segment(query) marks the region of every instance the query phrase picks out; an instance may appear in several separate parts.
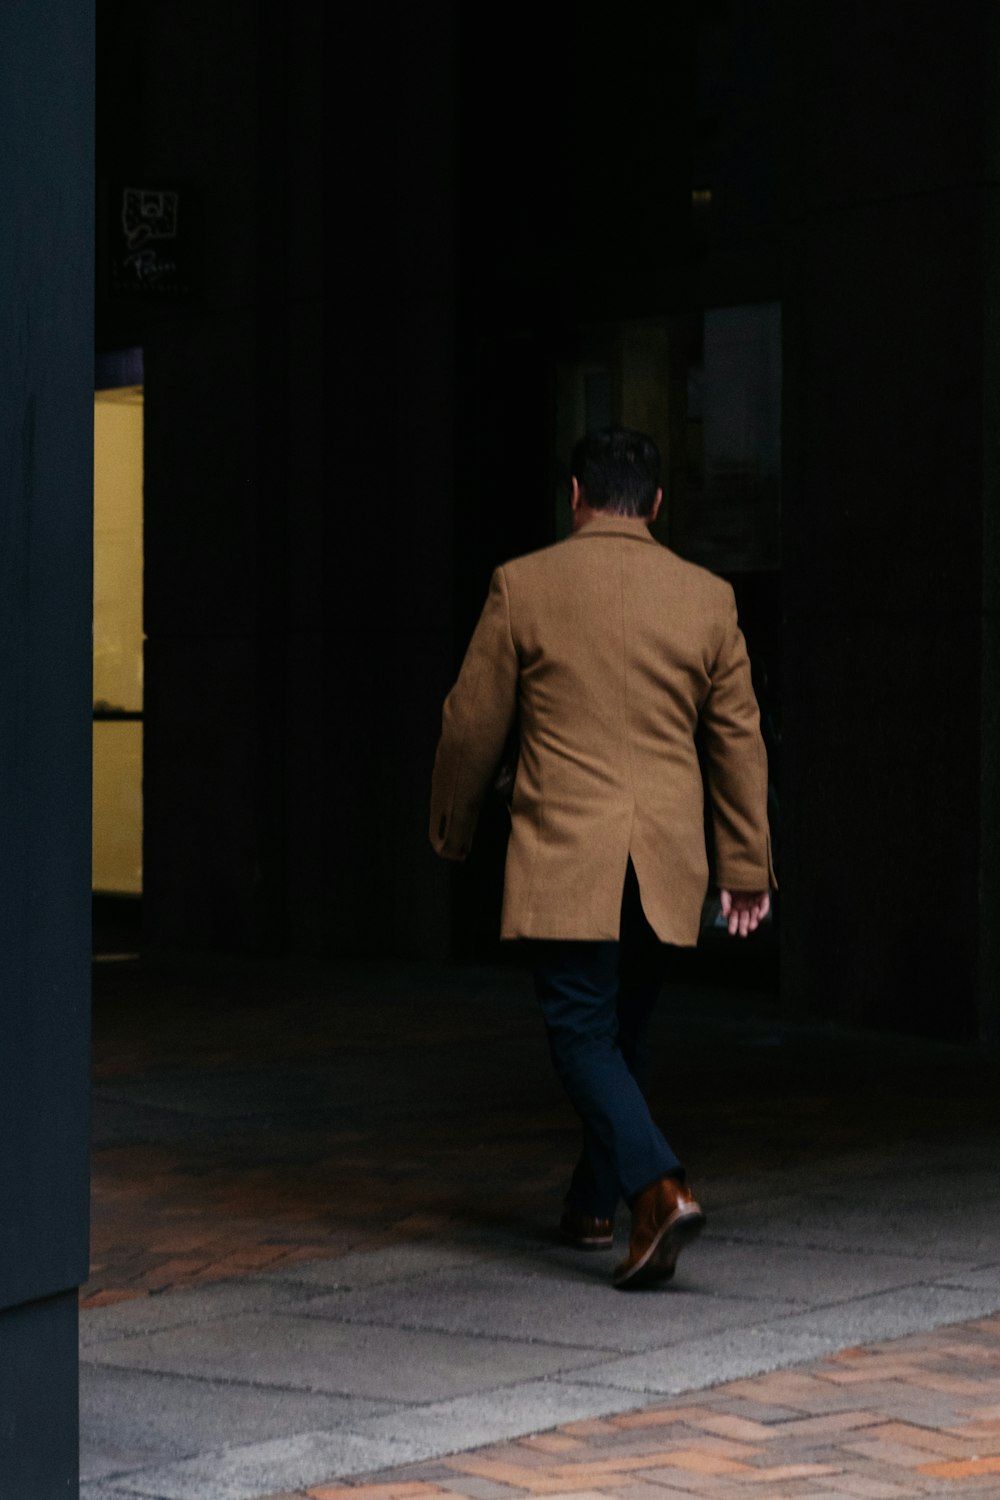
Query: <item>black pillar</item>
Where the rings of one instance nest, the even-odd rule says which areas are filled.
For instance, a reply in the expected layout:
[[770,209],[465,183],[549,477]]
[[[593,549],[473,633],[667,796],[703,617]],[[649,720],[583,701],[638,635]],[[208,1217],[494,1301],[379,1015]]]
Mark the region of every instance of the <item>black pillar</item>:
[[0,1003],[4,1017],[0,1070],[0,1496],[46,1500],[77,1493],[77,1287],[87,1275],[91,689],[93,138],[93,13],[86,0],[14,0],[0,9],[0,173],[5,226],[0,241],[0,473],[0,935]]

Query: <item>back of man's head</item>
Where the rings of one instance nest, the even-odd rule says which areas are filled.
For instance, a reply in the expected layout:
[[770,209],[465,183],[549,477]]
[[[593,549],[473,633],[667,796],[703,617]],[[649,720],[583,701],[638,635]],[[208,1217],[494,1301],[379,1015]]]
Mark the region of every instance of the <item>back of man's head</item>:
[[623,516],[644,517],[652,513],[659,482],[660,456],[655,444],[647,435],[621,428],[610,428],[588,434],[575,445],[572,456],[571,470],[579,485],[587,505],[592,509]]

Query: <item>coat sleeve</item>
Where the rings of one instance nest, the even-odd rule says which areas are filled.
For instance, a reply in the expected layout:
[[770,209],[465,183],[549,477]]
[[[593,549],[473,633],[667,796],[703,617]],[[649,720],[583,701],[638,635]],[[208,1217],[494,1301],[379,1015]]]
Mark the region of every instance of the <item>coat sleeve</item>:
[[517,709],[518,661],[511,630],[509,594],[502,567],[493,573],[489,593],[454,686],[444,704],[441,735],[436,752],[432,781],[430,839],[436,852],[446,858],[463,860],[469,851],[484,796],[497,769]]
[[772,862],[767,812],[768,773],[766,751],[760,728],[760,717],[751,679],[750,665],[744,638],[739,627],[733,590],[728,586],[721,642],[710,676],[712,685],[702,709],[701,722],[715,842],[718,886],[736,891],[763,891],[777,885]]

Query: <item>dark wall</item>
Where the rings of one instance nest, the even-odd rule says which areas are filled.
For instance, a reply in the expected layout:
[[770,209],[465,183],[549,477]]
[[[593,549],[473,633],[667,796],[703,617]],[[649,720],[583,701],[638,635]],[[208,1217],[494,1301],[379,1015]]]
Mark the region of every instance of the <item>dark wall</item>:
[[7,4],[0,14],[0,162],[5,228],[0,241],[0,389],[5,410],[0,432],[0,638],[3,642],[0,709],[0,1000],[5,1024],[0,1069],[0,1495],[32,1500],[77,1492],[76,1291],[88,1270],[88,1115],[92,477],[93,65],[92,12],[74,0],[49,0],[41,5]]
[[[998,150],[989,112],[987,8],[800,7],[775,1],[637,7],[609,24],[606,7],[515,5],[498,27],[491,14],[450,3],[333,15],[317,4],[289,10],[101,0],[100,174],[190,182],[204,202],[203,269],[196,296],[142,308],[98,299],[101,344],[142,344],[147,368],[147,593],[146,936],[150,944],[416,954],[489,951],[495,934],[504,828],[495,808],[461,876],[432,861],[423,822],[439,710],[497,562],[553,537],[555,371],[633,317],[694,327],[706,307],[780,299],[785,341],[783,659],[775,651],[778,575],[740,579],[751,632],[758,618],[784,724],[782,910],[788,1007],[893,1025],[971,1033],[994,1008],[996,946],[985,918],[997,879],[993,846],[981,834],[996,804],[995,581],[988,569],[996,490],[993,188]],[[935,891],[935,921],[898,886],[918,870]],[[711,207],[693,213],[691,188],[711,189]]]
[[199,211],[191,242],[197,269],[186,295],[140,300],[111,294],[106,252],[98,264],[98,340],[101,347],[140,345],[144,352],[146,401],[145,504],[146,558],[145,915],[149,939],[155,943],[242,947],[284,943],[298,908],[288,889],[296,874],[320,859],[310,841],[317,809],[302,819],[294,797],[312,750],[304,731],[318,709],[323,587],[321,460],[319,439],[322,369],[320,100],[321,27],[314,7],[278,13],[273,8],[154,4],[137,9],[107,0],[99,6],[98,174],[103,188],[130,181],[152,188],[182,185],[181,212]]
[[984,519],[996,509],[995,472],[987,476],[983,456],[995,446],[996,406],[984,400],[996,329],[984,326],[989,211],[994,196],[987,156],[988,59],[986,7],[929,5],[903,15],[897,6],[829,5],[785,14],[787,110],[798,126],[788,138],[785,298],[785,767],[788,833],[783,871],[785,988],[792,1004],[844,1019],[969,1037],[985,1024],[981,997],[997,992],[996,962],[981,945],[992,901],[985,898],[983,774],[989,767],[982,691],[984,604]]
[[325,872],[329,941],[338,952],[445,954],[450,946],[449,872],[432,857],[427,836],[428,787],[441,701],[450,682],[454,553],[455,413],[455,16],[451,3],[339,14],[331,41],[335,81],[330,93],[336,149],[328,162],[330,244],[339,256],[330,314],[327,500],[328,578],[326,616],[330,644],[324,678],[329,809]]
[[[202,207],[201,273],[192,294],[143,304],[112,296],[102,279],[97,334],[102,346],[142,345],[146,372],[146,588],[145,937],[149,946],[353,951],[443,951],[449,942],[446,874],[426,867],[425,790],[450,646],[452,375],[450,25],[448,10],[400,13],[398,28],[346,13],[326,36],[327,7],[152,5],[136,8],[102,0],[99,176],[109,184],[131,175],[149,185],[184,183]],[[336,147],[324,154],[324,122]]]

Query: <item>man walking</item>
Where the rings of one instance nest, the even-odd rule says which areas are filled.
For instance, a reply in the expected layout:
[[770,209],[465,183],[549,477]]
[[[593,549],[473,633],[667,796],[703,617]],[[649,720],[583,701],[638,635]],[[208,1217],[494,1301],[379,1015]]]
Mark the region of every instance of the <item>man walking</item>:
[[701,738],[711,807],[721,906],[731,934],[746,937],[768,913],[773,876],[766,814],[767,766],[747,656],[730,585],[661,546],[648,530],[661,504],[657,447],[643,435],[617,428],[585,437],[572,454],[573,534],[563,542],[498,567],[457,681],[445,704],[432,785],[431,842],[443,858],[465,860],[480,809],[516,720],[519,748],[505,876],[501,937],[526,940],[555,1068],[583,1124],[583,1147],[564,1205],[562,1233],[581,1248],[610,1247],[615,1207],[624,1195],[632,1214],[628,1254],[613,1274],[622,1289],[664,1281],[673,1274],[679,1252],[702,1228],[706,1219],[686,1182],[685,1171],[650,1115],[642,1090],[648,1028],[660,981],[661,944],[695,945],[708,878],[703,815],[703,786],[695,735]]

